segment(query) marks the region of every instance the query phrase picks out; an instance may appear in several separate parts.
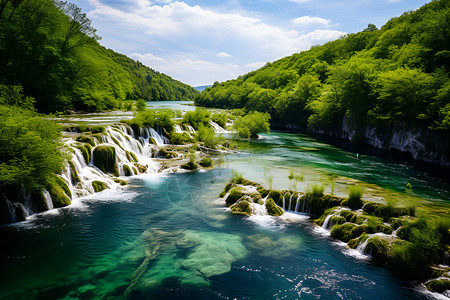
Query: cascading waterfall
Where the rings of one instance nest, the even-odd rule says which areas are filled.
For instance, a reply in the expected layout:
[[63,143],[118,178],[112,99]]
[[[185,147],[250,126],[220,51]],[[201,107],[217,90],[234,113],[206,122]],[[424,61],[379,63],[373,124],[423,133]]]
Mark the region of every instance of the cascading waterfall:
[[179,125],[175,124],[174,127],[175,132],[178,133],[183,133],[183,131],[181,127]]
[[[129,170],[130,175],[136,175],[144,171],[137,171],[136,163],[146,167],[148,172],[157,172],[159,165],[152,159],[152,155],[158,147],[168,144],[169,140],[153,128],[140,128],[138,137],[136,137],[132,128],[127,125],[116,125],[106,126],[104,134],[99,138],[92,138],[94,146],[91,149],[89,154],[90,160],[86,161],[81,150],[79,148],[81,144],[72,138],[64,138],[65,144],[70,150],[70,155],[69,162],[63,170],[59,177],[63,179],[70,191],[72,195],[65,195],[72,200],[95,193],[93,185],[93,181],[100,181],[108,188],[118,188],[121,184],[116,182],[111,174],[106,174],[95,166],[94,157],[94,149],[100,145],[114,147],[116,155],[116,160],[120,177],[126,175],[125,169]],[[8,209],[11,223],[18,221],[16,214],[22,210],[25,217],[34,214],[34,206],[31,194],[23,189],[19,198],[12,201],[5,198]],[[54,204],[50,192],[46,189],[42,189],[42,194],[48,210],[54,209]],[[150,142],[150,136],[156,144],[155,145]]]
[[195,133],[196,132],[194,128],[190,125],[185,125],[188,132],[191,133]]
[[298,212],[300,201],[299,202],[300,198],[300,193],[298,193],[298,194],[295,207],[294,211]]
[[209,121],[209,122],[215,133],[226,133],[226,130],[216,123],[212,121]]
[[48,211],[49,210],[53,209],[54,208],[51,196],[49,192],[45,189],[43,189],[43,193],[46,203]]

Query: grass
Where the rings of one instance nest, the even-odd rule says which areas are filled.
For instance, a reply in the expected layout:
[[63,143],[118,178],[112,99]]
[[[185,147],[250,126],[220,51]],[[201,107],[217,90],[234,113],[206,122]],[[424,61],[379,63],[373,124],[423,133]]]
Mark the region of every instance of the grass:
[[365,191],[365,188],[360,186],[351,186],[349,189],[349,195],[348,206],[353,209],[358,209],[362,207],[362,201],[361,199]]

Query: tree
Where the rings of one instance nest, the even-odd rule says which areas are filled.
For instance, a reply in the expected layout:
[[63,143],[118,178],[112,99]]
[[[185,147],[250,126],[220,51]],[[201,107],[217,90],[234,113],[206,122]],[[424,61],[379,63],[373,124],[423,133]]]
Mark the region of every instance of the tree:
[[259,133],[269,132],[270,128],[269,119],[270,121],[270,116],[268,113],[264,113],[253,111],[242,117],[238,117],[235,121],[233,125],[237,132],[239,136],[246,138],[257,138]]

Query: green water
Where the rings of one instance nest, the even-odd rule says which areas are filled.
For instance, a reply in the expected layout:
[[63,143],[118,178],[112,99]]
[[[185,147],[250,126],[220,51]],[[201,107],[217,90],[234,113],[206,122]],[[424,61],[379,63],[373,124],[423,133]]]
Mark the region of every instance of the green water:
[[[233,169],[243,173],[246,178],[282,189],[293,187],[288,178],[291,169],[297,174],[303,174],[304,180],[294,187],[303,192],[310,183],[325,182],[330,193],[333,181],[335,194],[345,195],[349,184],[365,184],[367,188],[364,198],[378,200],[385,197],[425,198],[447,210],[450,188],[446,181],[415,170],[413,166],[400,164],[368,155],[356,160],[356,153],[347,152],[302,135],[273,132],[246,146],[242,152],[225,156],[222,163],[213,170],[200,172],[144,175],[133,177],[124,189],[99,193],[74,202],[72,206],[33,217],[28,221],[0,228],[0,299],[249,299],[425,299],[430,296],[421,292],[418,284],[405,281],[399,276],[372,264],[359,253],[350,251],[340,244],[321,234],[304,216],[289,214],[283,218],[270,217],[250,218],[232,215],[217,198],[230,176]],[[406,191],[405,186],[409,181],[413,186],[412,191]]]

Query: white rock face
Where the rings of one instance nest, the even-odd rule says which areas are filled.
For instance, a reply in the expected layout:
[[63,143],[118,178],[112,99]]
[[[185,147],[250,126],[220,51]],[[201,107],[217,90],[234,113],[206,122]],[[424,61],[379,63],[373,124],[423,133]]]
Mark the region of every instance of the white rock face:
[[368,126],[361,131],[362,135],[358,136],[356,128],[348,124],[344,119],[342,124],[341,131],[337,134],[330,133],[330,135],[335,136],[352,141],[359,138],[364,143],[372,146],[378,149],[387,150],[397,150],[406,153],[410,153],[415,160],[438,165],[450,168],[450,158],[447,153],[448,145],[449,141],[441,140],[428,131],[420,129],[405,129],[400,126],[392,130],[378,130],[374,127]]

